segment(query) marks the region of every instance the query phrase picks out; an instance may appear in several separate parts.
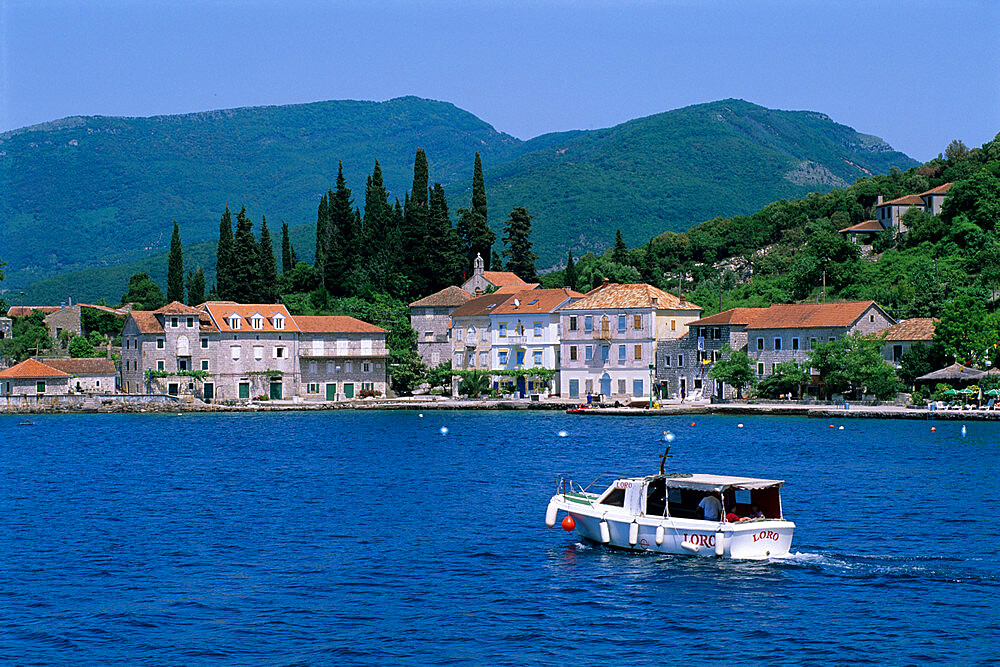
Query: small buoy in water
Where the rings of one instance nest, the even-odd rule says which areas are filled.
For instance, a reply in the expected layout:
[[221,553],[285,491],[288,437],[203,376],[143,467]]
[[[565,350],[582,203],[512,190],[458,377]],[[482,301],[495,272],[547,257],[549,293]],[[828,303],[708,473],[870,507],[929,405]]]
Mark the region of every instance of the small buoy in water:
[[839,425],[838,430],[844,430],[844,426],[840,426]]
[[421,413],[419,413],[418,417],[421,418],[423,418],[423,414]]
[[177,416],[182,416],[182,413],[177,413]]
[[558,437],[567,437],[568,435],[567,431],[563,430],[561,430],[557,433]]
[[562,521],[561,526],[565,531],[570,532],[575,529],[575,521],[572,516],[566,515]]
[[743,428],[744,426],[744,424],[743,423],[739,423],[737,427],[739,428]]
[[666,442],[673,442],[676,438],[675,434],[669,431],[665,431],[663,436],[663,440]]
[[443,435],[446,435],[449,431],[447,427],[446,426],[442,426],[440,429],[440,433]]
[[694,427],[695,426],[695,422],[691,422],[690,426]]
[[829,427],[830,428],[832,429],[836,427],[832,424],[830,424]]
[[935,432],[936,431],[936,427],[931,427],[931,432]]
[[964,438],[967,434],[967,429],[966,425],[962,425],[961,432],[961,434]]

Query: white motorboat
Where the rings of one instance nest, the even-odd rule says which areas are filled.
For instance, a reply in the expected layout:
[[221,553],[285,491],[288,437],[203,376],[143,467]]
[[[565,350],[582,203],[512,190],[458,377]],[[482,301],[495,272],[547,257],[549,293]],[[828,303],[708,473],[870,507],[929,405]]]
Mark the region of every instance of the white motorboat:
[[[642,477],[620,477],[604,488],[609,476],[602,476],[586,487],[560,479],[554,496],[549,500],[545,524],[551,528],[556,524],[560,510],[566,513],[561,525],[568,531],[577,530],[580,535],[592,541],[626,549],[742,559],[763,559],[788,555],[795,525],[783,517],[780,496],[781,480],[774,480],[704,474],[661,474]],[[591,488],[604,489],[595,493]]]

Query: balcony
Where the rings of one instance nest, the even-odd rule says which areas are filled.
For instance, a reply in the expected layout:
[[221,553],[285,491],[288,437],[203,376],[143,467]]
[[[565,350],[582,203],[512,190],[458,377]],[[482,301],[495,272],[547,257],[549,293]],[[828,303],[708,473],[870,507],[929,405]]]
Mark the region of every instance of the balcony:
[[593,332],[593,340],[612,341],[612,333],[610,329],[602,329],[598,330],[596,328]]
[[524,335],[516,336],[508,336],[499,338],[499,344],[503,345],[503,344],[519,346],[523,346],[527,344],[528,337]]

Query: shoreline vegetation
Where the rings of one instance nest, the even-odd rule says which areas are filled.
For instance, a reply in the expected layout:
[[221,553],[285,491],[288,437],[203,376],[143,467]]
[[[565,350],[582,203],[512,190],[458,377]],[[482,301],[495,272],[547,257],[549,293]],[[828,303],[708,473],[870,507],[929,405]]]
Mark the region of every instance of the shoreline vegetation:
[[[172,414],[207,413],[363,410],[451,411],[456,410],[530,410],[563,411],[581,404],[562,400],[478,400],[418,398],[372,400],[332,403],[320,402],[266,401],[235,405],[199,404],[182,401],[169,404],[159,401],[121,403],[109,397],[95,396],[76,405],[55,401],[18,408],[9,404],[0,403],[0,415],[75,414]],[[912,419],[954,421],[1000,421],[1000,411],[976,409],[958,410],[933,410],[928,408],[896,405],[820,404],[794,401],[770,402],[731,402],[725,403],[691,402],[662,404],[652,409],[645,407],[592,407],[573,416],[620,416],[637,417],[689,415],[770,416],[802,416],[824,419]]]

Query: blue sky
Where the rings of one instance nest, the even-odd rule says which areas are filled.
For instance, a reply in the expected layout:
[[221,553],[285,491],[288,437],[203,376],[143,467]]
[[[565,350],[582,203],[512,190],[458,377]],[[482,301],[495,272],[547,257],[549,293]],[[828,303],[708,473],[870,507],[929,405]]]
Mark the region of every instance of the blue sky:
[[546,1],[536,2],[465,1],[267,2],[224,0],[125,1],[0,0],[0,129],[5,130],[72,115],[154,115],[263,104],[283,104],[345,98],[379,100],[410,94],[452,102],[508,133],[525,139],[550,131],[597,128],[691,104],[736,96],[772,108],[818,110],[860,131],[875,134],[917,159],[931,159],[956,137],[976,147],[1000,132],[1000,1],[908,2],[781,0]]

